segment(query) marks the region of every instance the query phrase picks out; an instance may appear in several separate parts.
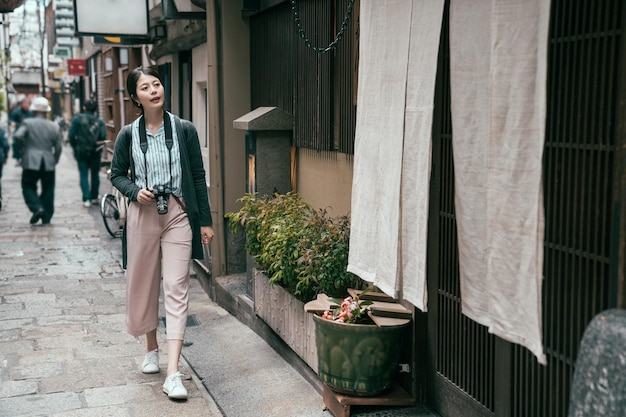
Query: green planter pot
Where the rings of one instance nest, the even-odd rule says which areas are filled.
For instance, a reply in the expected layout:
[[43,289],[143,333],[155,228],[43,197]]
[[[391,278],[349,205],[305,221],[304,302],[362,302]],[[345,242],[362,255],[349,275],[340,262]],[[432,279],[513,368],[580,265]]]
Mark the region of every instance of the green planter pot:
[[313,315],[315,326],[316,342],[318,357],[318,377],[334,391],[344,394],[355,396],[372,396],[382,392],[391,386],[398,364],[398,358],[402,337],[406,324],[399,326],[379,327],[373,324],[348,324],[332,321]]

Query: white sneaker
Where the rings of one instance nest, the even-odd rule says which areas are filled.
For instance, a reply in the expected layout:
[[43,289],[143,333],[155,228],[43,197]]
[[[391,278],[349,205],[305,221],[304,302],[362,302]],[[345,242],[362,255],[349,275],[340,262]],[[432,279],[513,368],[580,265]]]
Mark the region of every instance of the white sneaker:
[[182,399],[186,400],[188,397],[188,393],[181,380],[182,375],[179,371],[167,377],[163,385],[163,392],[167,394],[169,398],[174,399]]
[[145,355],[142,365],[142,372],[146,374],[151,374],[159,372],[159,365],[158,350],[153,351],[149,352]]
[[85,201],[84,200],[83,205],[85,208],[89,208],[91,205],[90,201]]

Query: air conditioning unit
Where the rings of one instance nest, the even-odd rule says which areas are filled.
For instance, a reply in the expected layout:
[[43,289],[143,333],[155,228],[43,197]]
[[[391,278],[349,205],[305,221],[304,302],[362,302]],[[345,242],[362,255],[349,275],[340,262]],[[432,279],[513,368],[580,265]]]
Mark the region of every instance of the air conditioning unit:
[[58,9],[56,10],[55,11],[55,16],[57,17],[61,17],[72,18],[73,20],[74,14],[73,9]]
[[57,37],[73,37],[74,35],[74,29],[71,27],[61,27],[56,29],[56,33]]
[[72,19],[57,18],[56,20],[55,18],[55,26],[56,28],[63,27],[69,27],[73,29],[74,27],[74,20]]
[[78,46],[79,44],[79,40],[78,38],[68,37],[57,37],[56,43],[60,46]]
[[73,1],[71,0],[56,0],[55,3],[55,7],[58,8],[68,8],[73,9]]

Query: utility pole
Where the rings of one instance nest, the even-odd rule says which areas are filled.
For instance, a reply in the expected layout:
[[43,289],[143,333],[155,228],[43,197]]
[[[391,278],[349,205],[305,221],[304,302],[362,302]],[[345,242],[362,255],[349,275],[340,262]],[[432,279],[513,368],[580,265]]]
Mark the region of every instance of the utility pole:
[[[45,97],[46,93],[46,70],[44,62],[44,54],[46,35],[45,3],[45,0],[37,1],[38,26],[40,42],[41,78],[41,95]],[[43,14],[41,8],[43,2]]]
[[[3,39],[2,50],[3,56],[2,63],[4,76],[5,88],[5,97],[6,105],[5,109],[7,114],[7,119],[10,112],[9,88],[10,78],[10,33],[9,20],[5,12],[2,16],[2,33]],[[7,122],[7,128],[8,126],[8,120]]]

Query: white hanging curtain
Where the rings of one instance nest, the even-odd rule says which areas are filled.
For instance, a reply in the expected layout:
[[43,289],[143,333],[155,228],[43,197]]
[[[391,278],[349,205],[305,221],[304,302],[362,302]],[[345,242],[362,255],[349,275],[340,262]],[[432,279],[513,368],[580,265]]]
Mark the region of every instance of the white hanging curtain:
[[351,216],[351,230],[348,269],[365,280],[372,282],[385,293],[408,301],[425,312],[427,299],[425,275],[432,122],[435,79],[444,0],[361,0],[360,11],[359,78]]
[[493,0],[489,2],[477,2],[473,0],[452,0],[450,7],[451,94],[455,180],[455,202],[459,248],[462,312],[501,338],[527,347],[542,364],[546,363],[542,342],[541,319],[541,301],[544,225],[542,178],[542,158],[545,132],[547,48],[550,0]]
[[[450,21],[451,87],[456,203],[463,313],[504,339],[525,346],[545,364],[541,335],[541,293],[543,254],[542,156],[544,143],[548,24],[550,5],[548,0],[494,0],[487,2],[452,0]],[[352,222],[348,270],[373,283],[387,294],[407,300],[425,312],[427,299],[425,275],[433,99],[443,0],[361,0],[359,81],[352,205]]]

